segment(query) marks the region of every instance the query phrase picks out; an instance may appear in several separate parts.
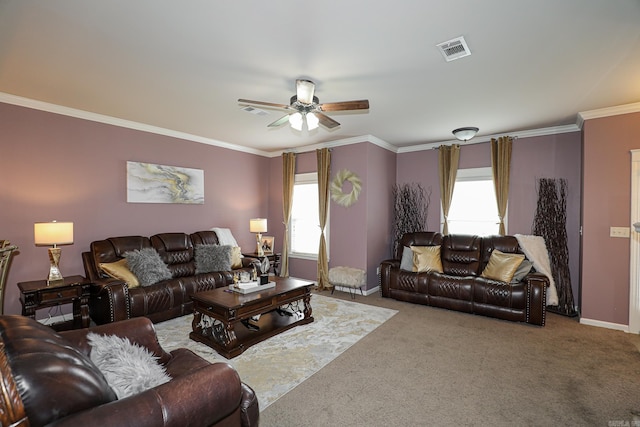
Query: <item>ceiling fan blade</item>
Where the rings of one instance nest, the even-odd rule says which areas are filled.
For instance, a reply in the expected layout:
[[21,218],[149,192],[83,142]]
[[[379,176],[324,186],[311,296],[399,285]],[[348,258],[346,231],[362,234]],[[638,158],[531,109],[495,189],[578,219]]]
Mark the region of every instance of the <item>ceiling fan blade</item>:
[[311,81],[307,80],[299,79],[296,82],[296,93],[298,102],[305,104],[311,104],[313,101],[315,88],[315,84]]
[[317,107],[323,111],[337,111],[354,110],[369,109],[369,100],[356,100],[354,101],[349,101],[329,103],[322,104]]
[[237,103],[241,104],[256,105],[261,105],[261,106],[274,108],[289,109],[290,105],[272,103],[268,102],[243,99],[238,99]]
[[268,127],[277,127],[282,125],[288,122],[289,120],[289,116],[288,114],[269,124]]
[[340,125],[341,124],[328,116],[318,111],[313,112],[318,119],[320,124],[330,129],[334,128]]

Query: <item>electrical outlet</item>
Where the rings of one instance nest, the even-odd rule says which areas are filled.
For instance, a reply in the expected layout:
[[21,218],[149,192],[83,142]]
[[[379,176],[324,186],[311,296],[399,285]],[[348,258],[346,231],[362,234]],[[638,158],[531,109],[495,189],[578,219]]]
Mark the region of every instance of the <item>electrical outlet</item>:
[[610,237],[627,238],[631,237],[630,236],[630,227],[610,227]]

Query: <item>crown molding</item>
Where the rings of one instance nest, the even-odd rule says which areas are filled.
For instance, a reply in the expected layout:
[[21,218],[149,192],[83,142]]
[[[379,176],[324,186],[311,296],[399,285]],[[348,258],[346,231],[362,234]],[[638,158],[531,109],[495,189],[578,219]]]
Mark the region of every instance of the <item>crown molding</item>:
[[[364,135],[299,147],[289,150],[281,150],[270,152],[255,149],[183,132],[118,118],[67,107],[0,92],[0,102],[102,123],[201,143],[227,149],[271,158],[281,156],[283,152],[288,151],[299,153],[307,152],[322,148],[330,148],[355,144],[365,142],[373,144],[397,154],[428,150],[436,148],[441,145],[448,145],[460,143],[457,139],[448,140],[403,147],[398,147],[372,135]],[[497,138],[507,133],[515,139],[542,136],[581,131],[585,120],[624,114],[640,112],[640,102],[629,104],[586,111],[577,113],[576,124],[480,136],[462,144],[469,145],[490,142],[492,138]]]
[[465,142],[462,142],[456,139],[418,145],[399,148],[397,152],[400,153],[404,153],[427,150],[434,149],[441,145],[446,145],[459,144],[463,146],[489,142],[494,138],[505,136],[505,134],[515,139],[522,138],[528,138],[540,136],[554,135],[558,134],[574,132],[578,132],[581,130],[577,125],[574,124],[568,125],[520,131],[508,132],[490,135],[484,135]]
[[213,139],[160,127],[86,111],[67,107],[22,97],[6,93],[0,92],[0,102],[48,112],[115,126],[182,139],[242,152],[268,157],[270,153]]
[[618,115],[640,112],[640,102],[636,102],[638,103],[634,103],[617,106],[603,108],[581,112],[578,113],[577,124],[581,130],[585,120],[587,120]]

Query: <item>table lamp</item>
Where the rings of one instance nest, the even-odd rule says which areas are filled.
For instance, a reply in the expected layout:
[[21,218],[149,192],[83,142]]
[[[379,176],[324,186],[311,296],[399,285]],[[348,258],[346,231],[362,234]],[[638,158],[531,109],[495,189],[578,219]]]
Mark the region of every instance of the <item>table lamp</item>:
[[262,243],[261,241],[263,232],[267,232],[267,218],[257,218],[255,219],[250,219],[250,233],[256,233],[257,245],[256,254],[259,256],[264,256],[264,252],[262,248]]
[[53,221],[51,222],[42,222],[34,224],[34,240],[36,246],[54,246],[48,249],[50,264],[50,269],[47,281],[47,286],[54,286],[64,284],[64,279],[59,270],[59,262],[61,255],[61,249],[56,245],[64,245],[73,244],[73,222],[61,222]]

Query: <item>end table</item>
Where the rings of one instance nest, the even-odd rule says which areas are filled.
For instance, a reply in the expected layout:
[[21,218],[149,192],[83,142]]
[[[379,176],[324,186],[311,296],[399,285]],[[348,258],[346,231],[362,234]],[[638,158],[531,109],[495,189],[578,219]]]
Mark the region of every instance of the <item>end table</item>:
[[252,258],[256,258],[260,259],[265,257],[269,260],[271,268],[277,277],[279,273],[281,254],[279,253],[270,253],[260,256],[259,257],[257,253],[253,252],[254,253],[243,253],[244,256]]
[[17,283],[21,293],[20,300],[22,304],[22,315],[30,317],[35,319],[36,310],[71,303],[73,304],[73,320],[50,325],[53,329],[58,330],[84,328],[89,327],[90,322],[88,302],[90,293],[90,282],[86,281],[84,277],[80,276],[64,277],[64,284],[55,286],[48,286],[46,280],[42,280],[23,282]]

